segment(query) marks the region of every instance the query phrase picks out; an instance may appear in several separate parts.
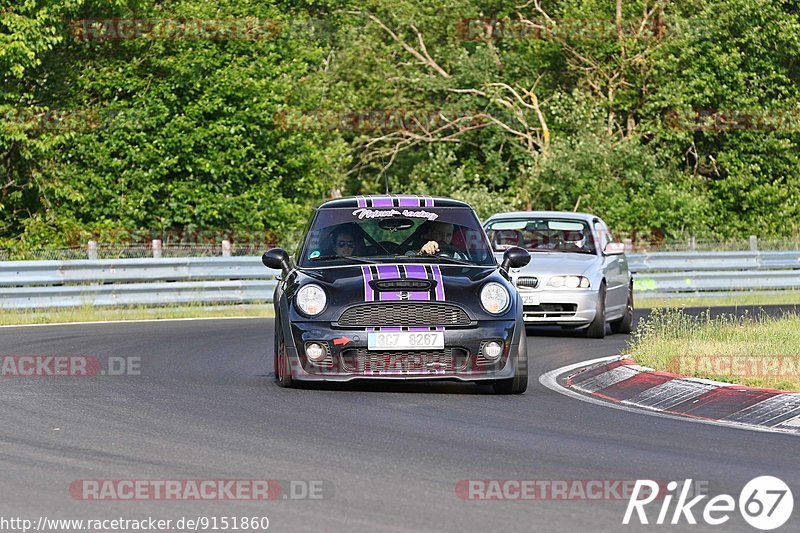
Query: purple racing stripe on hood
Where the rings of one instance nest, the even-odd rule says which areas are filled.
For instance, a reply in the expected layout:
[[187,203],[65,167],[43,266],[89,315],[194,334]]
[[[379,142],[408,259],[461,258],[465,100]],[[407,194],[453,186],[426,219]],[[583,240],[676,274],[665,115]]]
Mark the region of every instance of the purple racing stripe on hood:
[[[423,265],[405,265],[406,278],[413,279],[420,279],[427,280],[428,278]],[[409,293],[409,300],[418,301],[426,301],[430,300],[430,295],[429,291],[413,291]]]
[[440,267],[437,265],[432,265],[431,268],[436,284],[435,291],[437,300],[441,301],[445,301],[444,285]]
[[[400,279],[399,268],[395,265],[380,265],[377,267],[378,271],[378,279],[386,280],[387,279]],[[395,301],[402,300],[398,292],[388,291],[378,293],[379,295],[379,300],[384,301]]]
[[372,288],[369,283],[372,279],[372,275],[369,266],[362,266],[362,275],[364,283],[364,301],[369,302],[375,301],[374,292]]

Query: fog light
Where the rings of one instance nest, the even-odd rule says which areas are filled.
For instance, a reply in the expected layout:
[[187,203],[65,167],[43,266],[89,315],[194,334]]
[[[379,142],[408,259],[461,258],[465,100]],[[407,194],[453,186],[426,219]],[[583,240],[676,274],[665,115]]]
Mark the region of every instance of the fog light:
[[502,343],[495,341],[490,341],[485,344],[483,350],[483,354],[487,359],[496,360],[501,356],[502,352]]
[[326,355],[326,351],[324,347],[317,343],[310,343],[306,345],[306,357],[313,362],[318,362],[324,359]]

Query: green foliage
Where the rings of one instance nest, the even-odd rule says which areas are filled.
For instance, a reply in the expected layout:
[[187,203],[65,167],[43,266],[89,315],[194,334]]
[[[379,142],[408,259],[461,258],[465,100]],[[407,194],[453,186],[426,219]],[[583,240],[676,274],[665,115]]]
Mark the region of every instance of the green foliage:
[[[624,2],[623,17],[629,35],[616,36],[614,2],[558,0],[540,3],[563,33],[523,38],[509,30],[520,16],[540,25],[545,17],[533,4],[522,7],[491,0],[400,0],[273,2],[262,0],[174,0],[155,3],[143,0],[2,0],[0,6],[0,246],[20,248],[77,244],[91,235],[107,236],[119,231],[189,229],[255,232],[290,245],[297,238],[312,206],[337,191],[347,194],[380,192],[387,177],[394,191],[451,196],[469,201],[483,217],[505,209],[547,209],[595,211],[619,231],[662,229],[667,235],[730,238],[752,234],[773,238],[796,230],[800,219],[800,149],[797,128],[770,131],[676,128],[665,120],[669,113],[706,109],[798,112],[800,97],[800,14],[790,0],[711,0],[663,5],[663,14],[648,1],[648,28],[665,27],[667,33],[632,36],[630,22],[642,19],[643,2]],[[84,18],[244,19],[276,22],[281,31],[256,40],[150,39],[83,41],[71,34],[71,22]],[[279,119],[291,110],[314,115],[314,111],[411,113],[441,127],[317,128],[293,129]],[[467,19],[500,19],[505,38],[464,38]],[[565,20],[599,20],[612,31],[597,39],[563,32]],[[61,111],[60,121],[42,113]]]

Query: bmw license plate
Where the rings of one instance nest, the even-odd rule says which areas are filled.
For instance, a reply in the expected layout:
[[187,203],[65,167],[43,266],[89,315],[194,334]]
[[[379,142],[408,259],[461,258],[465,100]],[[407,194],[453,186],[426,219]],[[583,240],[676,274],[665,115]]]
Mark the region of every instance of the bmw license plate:
[[540,304],[540,300],[539,295],[528,295],[522,294],[522,301],[524,306],[535,306]]
[[370,332],[368,335],[368,350],[413,350],[436,349],[444,349],[444,332]]

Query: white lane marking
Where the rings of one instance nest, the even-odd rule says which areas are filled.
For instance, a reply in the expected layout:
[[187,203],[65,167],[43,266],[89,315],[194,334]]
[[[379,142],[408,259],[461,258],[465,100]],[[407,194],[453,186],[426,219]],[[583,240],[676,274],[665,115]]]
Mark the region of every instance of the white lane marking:
[[6,325],[0,325],[0,328],[37,327],[83,325],[102,324],[137,323],[162,322],[173,321],[217,320],[255,319],[274,318],[271,316],[244,316],[242,317],[232,316],[226,317],[199,317],[177,318],[149,319],[120,320],[104,321],[65,322],[57,323],[26,324]]
[[540,384],[553,391],[566,396],[586,402],[623,411],[645,415],[678,420],[695,423],[727,427],[730,428],[769,433],[776,433],[798,437],[800,434],[786,429],[754,426],[734,422],[724,421],[706,420],[686,417],[669,413],[651,410],[646,408],[636,408],[609,401],[601,400],[592,396],[579,393],[563,386],[556,381],[558,377],[575,369],[602,363],[608,363],[625,357],[614,355],[576,363],[552,370],[543,374],[539,378]]

